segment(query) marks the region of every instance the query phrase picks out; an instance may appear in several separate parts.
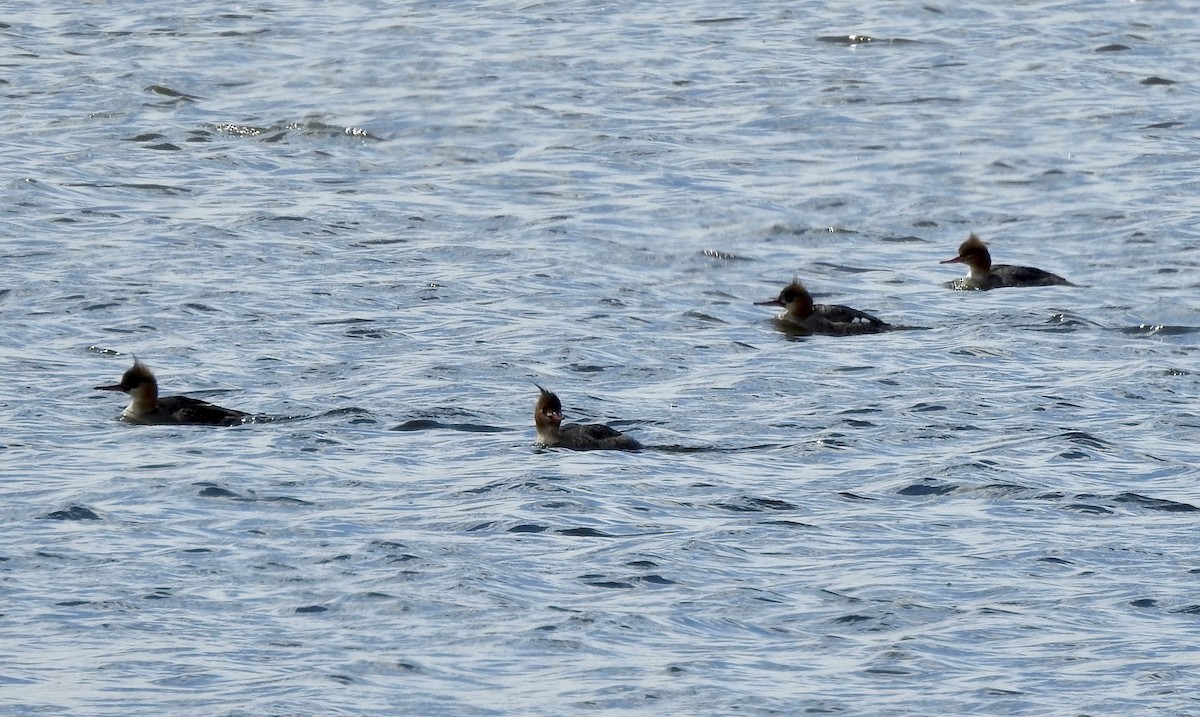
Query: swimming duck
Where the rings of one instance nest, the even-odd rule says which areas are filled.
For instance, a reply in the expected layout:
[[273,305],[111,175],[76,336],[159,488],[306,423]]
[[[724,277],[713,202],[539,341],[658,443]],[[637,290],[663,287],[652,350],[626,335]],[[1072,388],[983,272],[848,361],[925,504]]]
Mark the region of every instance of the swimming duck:
[[784,288],[776,299],[755,302],[756,305],[779,306],[786,310],[775,319],[789,328],[795,328],[810,333],[833,335],[851,335],[876,333],[893,328],[890,324],[870,314],[844,305],[828,304],[815,304],[806,287],[796,278],[791,284]]
[[158,397],[157,382],[149,368],[135,358],[133,366],[124,373],[120,382],[112,385],[97,386],[94,390],[117,391],[129,394],[132,400],[121,415],[121,420],[133,423],[159,425],[174,424],[178,425],[187,424],[221,426],[229,426],[242,423],[244,418],[251,415],[245,412],[220,407],[198,399],[182,396]]
[[941,261],[942,264],[959,263],[968,265],[968,275],[944,284],[948,288],[959,290],[987,290],[999,288],[1049,286],[1054,285],[1073,286],[1075,285],[1058,275],[1033,267],[998,264],[992,265],[990,254],[984,242],[972,232],[960,246],[956,257]]
[[544,447],[559,447],[574,450],[619,450],[632,451],[644,448],[638,441],[608,426],[599,424],[580,424],[563,425],[562,404],[556,394],[537,385],[540,391],[540,395],[535,405],[534,418],[537,434],[537,444]]

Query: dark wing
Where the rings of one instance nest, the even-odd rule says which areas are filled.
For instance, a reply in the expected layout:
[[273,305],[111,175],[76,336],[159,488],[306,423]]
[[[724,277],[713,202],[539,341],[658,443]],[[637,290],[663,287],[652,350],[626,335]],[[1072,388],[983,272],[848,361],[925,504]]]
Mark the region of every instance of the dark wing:
[[814,312],[830,322],[851,324],[857,321],[862,321],[874,326],[885,326],[886,322],[868,313],[843,305],[818,304],[814,306]]
[[1001,286],[1040,286],[1061,285],[1072,286],[1072,284],[1064,278],[1052,273],[1033,267],[1009,265],[996,265],[992,267],[991,274],[1001,281]]
[[158,406],[159,411],[166,413],[177,423],[228,426],[242,423],[243,419],[250,414],[232,409],[224,408],[201,400],[183,396],[168,397],[160,400]]
[[563,427],[563,432],[572,434],[589,440],[600,441],[617,437],[623,435],[618,431],[608,426],[600,424],[589,424],[585,425],[571,425]]
[[641,444],[634,439],[608,426],[600,424],[593,424],[579,425],[562,426],[561,437],[561,446],[577,449],[591,448],[602,449],[635,450],[642,448]]

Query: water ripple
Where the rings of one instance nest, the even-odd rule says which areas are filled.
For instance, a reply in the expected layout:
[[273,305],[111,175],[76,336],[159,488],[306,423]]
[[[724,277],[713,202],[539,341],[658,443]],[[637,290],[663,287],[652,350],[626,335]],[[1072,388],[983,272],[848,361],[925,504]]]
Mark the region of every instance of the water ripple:
[[[886,712],[893,715],[1194,712],[1195,573],[1196,281],[1193,136],[1195,13],[1179,4],[715,5],[555,3],[404,6],[285,4],[208,12],[155,0],[137,12],[51,3],[4,23],[8,178],[0,303],[5,313],[4,461],[5,699],[17,713],[135,715],[366,714],[761,714]],[[121,424],[115,402],[90,388],[120,373],[132,352],[154,365],[165,392],[226,398],[256,418],[232,429]],[[821,300],[863,306],[916,330],[861,337],[788,336],[754,303],[800,275]],[[533,449],[533,380],[562,390],[572,420],[620,424],[652,448],[634,455]],[[948,292],[956,272],[940,264],[971,231],[986,237],[998,261],[1043,265],[1081,285],[1006,292]]]

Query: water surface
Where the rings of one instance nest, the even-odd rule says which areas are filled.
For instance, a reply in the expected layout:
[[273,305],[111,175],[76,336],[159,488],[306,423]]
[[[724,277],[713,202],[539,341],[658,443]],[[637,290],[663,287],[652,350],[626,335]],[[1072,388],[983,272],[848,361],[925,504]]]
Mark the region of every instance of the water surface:
[[[4,315],[3,508],[0,702],[8,714],[181,715],[319,714],[1186,714],[1197,711],[1197,594],[1196,352],[1200,327],[1193,7],[1176,2],[796,5],[792,3],[270,3],[203,8],[162,1],[127,7],[41,3],[2,16],[5,186],[0,302]],[[115,395],[90,389],[117,379],[136,354],[156,371],[164,388],[273,418],[231,429],[125,426]],[[796,275],[818,296],[926,330],[852,338],[784,336],[753,301],[773,296]],[[638,454],[534,450],[534,381],[560,393],[570,419],[610,422],[654,447]],[[1081,286],[955,293],[940,287],[961,268],[938,265],[974,230],[1000,262],[1036,264]]]

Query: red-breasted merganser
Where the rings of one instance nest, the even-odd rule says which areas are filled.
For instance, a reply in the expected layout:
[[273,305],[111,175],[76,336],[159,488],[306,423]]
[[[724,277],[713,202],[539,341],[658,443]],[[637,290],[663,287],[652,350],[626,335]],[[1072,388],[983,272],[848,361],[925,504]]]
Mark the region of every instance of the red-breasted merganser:
[[574,450],[621,450],[632,451],[644,448],[638,441],[606,425],[596,424],[579,425],[575,424],[562,426],[562,405],[557,395],[537,385],[541,393],[535,405],[534,419],[537,432],[537,444],[546,447],[559,447]]
[[968,276],[943,284],[948,288],[959,290],[986,290],[1010,287],[1028,287],[1057,285],[1074,286],[1071,282],[1055,274],[1033,267],[998,264],[992,265],[990,254],[984,242],[972,232],[958,249],[958,256],[939,262],[943,264],[952,263],[963,263],[968,265]]
[[842,305],[826,304],[814,304],[811,295],[797,278],[783,289],[776,299],[754,302],[758,305],[783,307],[786,311],[775,319],[790,329],[796,329],[810,333],[834,335],[850,335],[875,333],[888,330],[895,327],[880,319],[865,312]]
[[124,373],[119,384],[98,386],[94,390],[117,391],[125,392],[131,396],[131,402],[119,418],[124,421],[141,424],[187,424],[229,426],[242,423],[248,413],[217,406],[198,399],[181,396],[158,398],[157,383],[150,369],[135,358],[133,366]]

